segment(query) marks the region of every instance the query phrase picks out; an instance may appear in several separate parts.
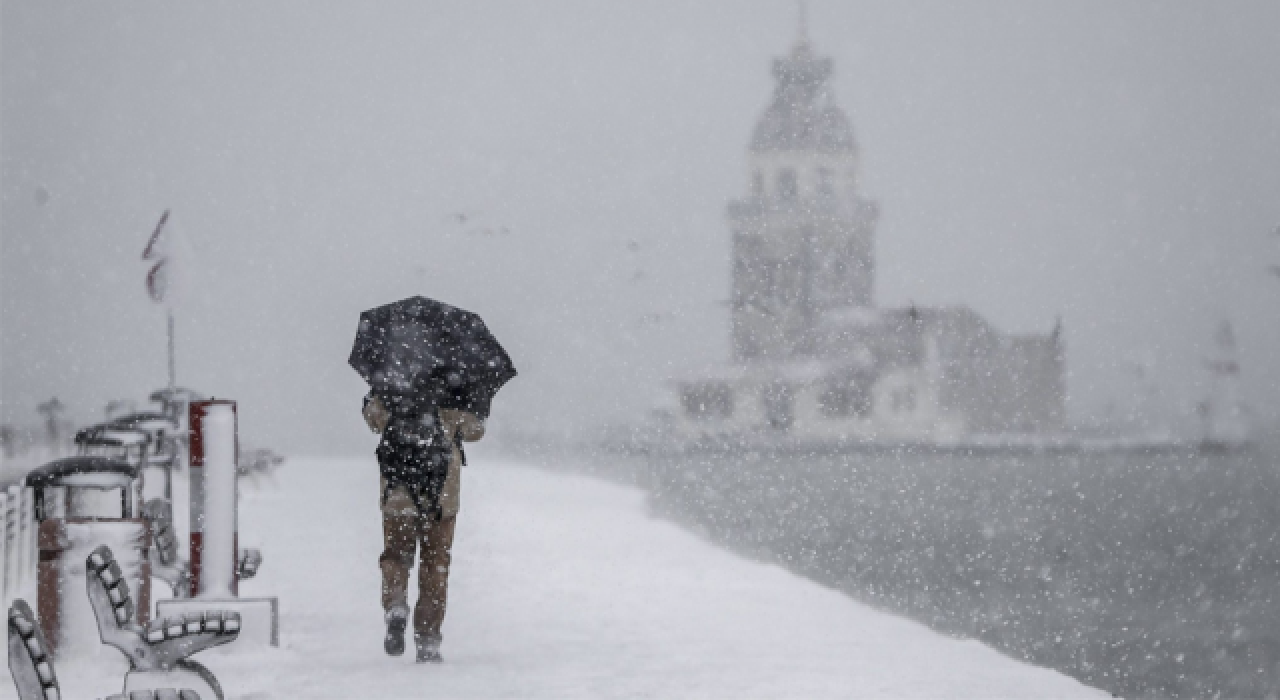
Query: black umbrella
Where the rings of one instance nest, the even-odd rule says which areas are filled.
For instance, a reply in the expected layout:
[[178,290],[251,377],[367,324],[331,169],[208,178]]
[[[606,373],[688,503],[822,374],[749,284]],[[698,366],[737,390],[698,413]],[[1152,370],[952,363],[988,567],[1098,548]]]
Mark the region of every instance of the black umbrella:
[[406,398],[421,402],[425,396],[440,407],[464,409],[487,418],[492,399],[498,390],[517,373],[509,357],[478,315],[431,299],[415,296],[363,312],[349,362],[376,394],[394,398]]

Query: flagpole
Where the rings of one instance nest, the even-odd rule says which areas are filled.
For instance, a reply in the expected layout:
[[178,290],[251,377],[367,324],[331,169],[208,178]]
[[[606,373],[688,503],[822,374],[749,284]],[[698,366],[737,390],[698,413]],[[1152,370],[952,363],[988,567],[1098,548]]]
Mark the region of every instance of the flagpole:
[[[166,209],[160,218],[143,251],[142,259],[156,261],[147,274],[146,281],[147,291],[154,302],[165,303],[168,292],[172,265],[170,258],[173,252],[172,245],[162,236],[171,211]],[[173,302],[170,298],[166,304],[167,331],[168,387],[171,395],[176,386],[175,367],[175,332],[172,306]]]
[[175,374],[175,349],[174,326],[174,318],[172,308],[167,308],[168,354],[168,387],[171,391],[176,387]]

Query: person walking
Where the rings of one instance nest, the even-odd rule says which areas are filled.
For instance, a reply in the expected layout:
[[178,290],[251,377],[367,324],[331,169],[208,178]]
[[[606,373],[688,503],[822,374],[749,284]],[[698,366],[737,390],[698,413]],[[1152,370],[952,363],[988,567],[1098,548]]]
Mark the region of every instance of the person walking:
[[441,662],[441,629],[446,609],[451,553],[460,501],[461,468],[465,462],[461,441],[474,442],[484,437],[484,421],[472,411],[442,407],[441,397],[430,395],[409,400],[399,397],[380,396],[373,392],[365,399],[364,415],[369,428],[383,436],[377,451],[380,468],[380,490],[384,546],[379,560],[382,576],[381,599],[386,627],[384,650],[392,657],[404,654],[406,629],[409,619],[408,589],[416,553],[418,557],[418,599],[412,617],[417,662]]
[[412,615],[418,662],[439,662],[452,547],[460,501],[460,469],[466,462],[461,443],[480,439],[496,393],[518,374],[510,358],[479,315],[427,297],[415,296],[363,311],[348,363],[371,387],[362,409],[369,428],[382,436],[376,451],[380,473],[380,500],[384,537],[379,563],[382,576],[381,596],[386,628],[384,650],[395,657],[404,653],[409,613],[408,588],[415,557],[419,558],[417,603]]

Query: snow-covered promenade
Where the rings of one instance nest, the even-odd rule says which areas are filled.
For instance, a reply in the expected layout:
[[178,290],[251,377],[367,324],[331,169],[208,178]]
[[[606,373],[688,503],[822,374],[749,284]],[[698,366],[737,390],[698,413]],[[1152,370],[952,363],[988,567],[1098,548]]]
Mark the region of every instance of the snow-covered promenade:
[[[266,560],[258,579],[244,583],[242,595],[279,595],[281,604],[282,650],[251,658],[202,655],[231,698],[1091,698],[1108,696],[1057,673],[1015,662],[975,642],[944,638],[917,624],[876,611],[776,567],[749,561],[711,546],[675,526],[648,517],[641,492],[589,479],[478,459],[464,471],[463,510],[459,520],[442,666],[415,666],[410,655],[391,659],[382,654],[377,561],[380,547],[376,468],[372,459],[291,460],[269,487],[244,489],[240,528],[245,545],[262,545]],[[7,678],[0,697],[14,696]]]

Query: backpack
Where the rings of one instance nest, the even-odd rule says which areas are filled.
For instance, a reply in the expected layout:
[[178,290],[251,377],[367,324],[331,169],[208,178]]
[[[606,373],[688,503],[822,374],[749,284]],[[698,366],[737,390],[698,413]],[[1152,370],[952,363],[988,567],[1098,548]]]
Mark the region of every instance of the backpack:
[[381,476],[385,484],[382,496],[383,505],[395,487],[403,486],[411,497],[420,514],[439,520],[442,515],[440,500],[452,456],[453,441],[443,430],[437,407],[433,403],[424,405],[416,401],[399,401],[394,397],[384,398],[376,396],[366,402],[366,420],[375,428],[375,421],[368,418],[370,404],[381,406],[383,411],[372,410],[376,418],[380,418],[382,438],[376,450]]

